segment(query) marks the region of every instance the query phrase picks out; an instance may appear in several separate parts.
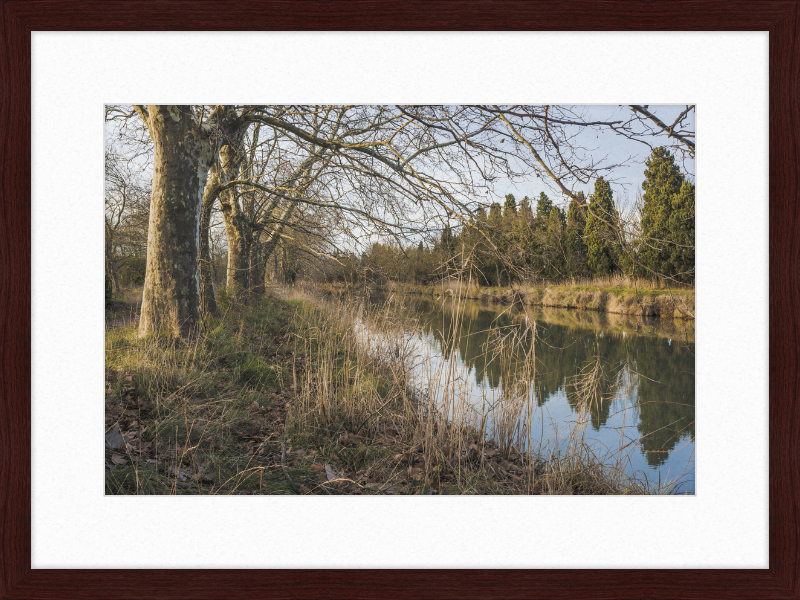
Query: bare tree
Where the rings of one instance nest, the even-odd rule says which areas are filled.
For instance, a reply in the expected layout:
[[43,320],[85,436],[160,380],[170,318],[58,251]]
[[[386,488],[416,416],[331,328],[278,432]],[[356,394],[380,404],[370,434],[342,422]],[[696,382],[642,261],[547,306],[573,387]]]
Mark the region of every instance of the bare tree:
[[147,232],[150,194],[149,183],[142,180],[140,170],[131,164],[130,160],[118,154],[111,148],[107,148],[105,156],[105,261],[106,273],[112,280],[116,290],[120,291],[120,282],[119,271],[132,257],[145,255],[147,240]]
[[[362,245],[378,233],[398,241],[443,229],[448,219],[484,238],[485,247],[503,261],[504,256],[473,217],[500,180],[506,184],[539,177],[568,198],[577,199],[588,212],[593,210],[575,191],[601,177],[609,178],[617,167],[626,163],[597,158],[580,140],[580,132],[593,129],[610,132],[650,146],[659,135],[694,156],[694,134],[686,124],[694,107],[690,106],[670,125],[645,106],[632,106],[628,117],[603,121],[589,119],[576,108],[559,106],[419,106],[299,105],[189,106],[135,105],[131,110],[117,106],[109,109],[110,118],[129,118],[136,113],[147,127],[153,150],[153,178],[148,238],[147,269],[139,334],[143,335],[165,327],[178,337],[190,334],[201,314],[216,312],[209,240],[211,216],[217,201],[222,211],[228,246],[227,286],[238,296],[260,286],[265,266],[275,249],[290,246],[307,255],[334,258],[345,245]],[[635,228],[620,222],[607,222],[622,248],[632,248],[628,239]],[[607,221],[609,215],[593,215]]]
[[185,337],[196,327],[199,317],[199,285],[198,262],[200,213],[203,193],[211,166],[216,160],[223,141],[236,137],[243,126],[240,112],[229,106],[215,106],[206,115],[203,107],[171,105],[135,105],[134,109],[146,125],[154,146],[154,164],[147,255],[147,266],[138,334],[143,335],[166,328],[175,336]]

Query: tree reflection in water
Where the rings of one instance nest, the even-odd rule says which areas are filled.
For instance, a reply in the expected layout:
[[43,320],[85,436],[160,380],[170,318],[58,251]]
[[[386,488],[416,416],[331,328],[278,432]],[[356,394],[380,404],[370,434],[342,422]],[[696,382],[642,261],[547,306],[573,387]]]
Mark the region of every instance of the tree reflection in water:
[[600,399],[589,407],[589,425],[597,433],[606,426],[612,416],[627,409],[629,426],[633,421],[638,432],[638,444],[651,468],[664,465],[673,449],[695,440],[694,322],[666,319],[649,319],[566,309],[547,309],[491,307],[471,301],[463,302],[456,316],[452,302],[405,297],[402,303],[419,321],[446,359],[456,350],[460,362],[470,371],[478,386],[489,386],[499,397],[504,385],[503,378],[516,373],[514,361],[523,361],[530,350],[532,336],[524,337],[512,355],[494,356],[490,350],[497,337],[505,335],[513,328],[521,331],[535,323],[536,337],[535,357],[536,371],[533,393],[539,407],[564,396],[574,412],[578,411],[579,402],[575,384],[576,377],[584,373],[600,359],[606,375],[599,384],[598,395]]

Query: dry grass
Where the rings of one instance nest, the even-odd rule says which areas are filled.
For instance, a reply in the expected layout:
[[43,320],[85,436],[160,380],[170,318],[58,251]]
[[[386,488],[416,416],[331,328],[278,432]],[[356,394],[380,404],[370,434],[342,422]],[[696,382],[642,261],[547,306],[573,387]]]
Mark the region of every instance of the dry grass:
[[[420,294],[435,297],[459,297],[478,300],[490,304],[520,304],[524,305],[563,308],[573,308],[607,313],[646,316],[656,316],[680,319],[694,319],[695,303],[694,288],[687,286],[673,286],[666,288],[657,281],[617,276],[613,277],[581,280],[577,279],[561,283],[538,286],[533,284],[516,284],[512,287],[481,287],[471,282],[448,281],[435,285],[419,285],[390,283],[380,289],[392,293]],[[334,284],[328,284],[321,287],[333,295],[340,296],[350,293],[352,289]]]
[[[669,486],[654,487],[626,472],[623,452],[599,458],[583,438],[592,401],[591,389],[597,389],[604,368],[600,364],[574,381],[585,400],[572,427],[566,453],[558,444],[551,449],[536,446],[531,434],[534,413],[535,345],[522,343],[536,333],[528,326],[496,332],[484,349],[488,359],[500,363],[506,388],[501,398],[485,399],[477,405],[465,381],[459,377],[456,353],[441,361],[425,355],[414,341],[414,324],[406,320],[400,323],[391,298],[371,311],[366,301],[326,301],[304,292],[297,292],[307,307],[299,314],[311,336],[301,340],[306,355],[313,358],[298,391],[301,400],[291,420],[292,432],[305,432],[314,444],[337,438],[350,446],[361,463],[335,471],[344,491],[364,493],[371,489],[399,493],[633,494],[668,493]],[[452,336],[461,330],[459,299],[456,295]]]
[[289,493],[275,464],[281,444],[274,430],[281,429],[289,394],[285,387],[289,358],[281,349],[294,306],[267,299],[243,311],[228,310],[222,318],[207,322],[202,332],[187,342],[179,342],[160,336],[136,337],[136,322],[108,327],[106,335],[106,435],[119,441],[114,449],[107,447],[107,493],[253,493],[256,484],[275,493]]
[[[293,301],[266,297],[242,309],[226,308],[222,317],[205,322],[202,332],[185,344],[157,336],[138,339],[135,321],[108,327],[106,339],[106,435],[112,439],[119,431],[121,444],[107,450],[106,494],[588,494],[668,493],[668,486],[652,487],[626,473],[622,457],[597,457],[581,437],[572,439],[568,449],[535,447],[530,431],[534,413],[535,345],[521,343],[536,333],[525,327],[496,332],[485,349],[487,357],[501,364],[507,385],[502,397],[476,403],[459,371],[454,352],[446,361],[422,353],[413,335],[415,324],[400,316],[390,297],[384,304],[353,301],[327,301],[297,289]],[[464,313],[462,296],[456,293],[453,329],[449,334],[455,343]],[[135,317],[137,294],[131,292],[127,312]],[[126,309],[106,312],[111,322]],[[574,431],[585,426],[580,412]]]

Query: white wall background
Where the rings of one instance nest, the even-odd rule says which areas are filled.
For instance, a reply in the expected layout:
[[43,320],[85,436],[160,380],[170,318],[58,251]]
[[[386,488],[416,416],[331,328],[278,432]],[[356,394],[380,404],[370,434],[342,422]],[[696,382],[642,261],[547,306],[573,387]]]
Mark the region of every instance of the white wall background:
[[[33,149],[33,400],[32,563],[33,568],[206,567],[290,568],[295,567],[705,567],[768,568],[768,290],[768,33],[116,33],[36,32],[32,35]],[[408,102],[455,103],[479,101],[541,103],[697,103],[697,416],[696,497],[421,497],[104,497],[103,428],[103,104],[117,102],[176,103]]]

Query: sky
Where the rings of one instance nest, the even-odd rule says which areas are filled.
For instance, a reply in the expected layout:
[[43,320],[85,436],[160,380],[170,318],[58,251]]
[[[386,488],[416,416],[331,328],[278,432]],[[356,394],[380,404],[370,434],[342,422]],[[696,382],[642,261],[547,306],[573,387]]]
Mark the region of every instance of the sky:
[[[609,163],[621,163],[630,159],[626,166],[618,167],[610,172],[608,179],[617,180],[611,184],[617,202],[634,201],[644,179],[645,162],[651,150],[642,143],[630,140],[607,129],[599,132],[587,128],[576,140],[589,148],[591,157],[596,160],[606,156]],[[561,192],[556,193],[540,179],[534,178],[526,182],[514,184],[506,180],[507,191],[501,196],[493,198],[492,201],[501,201],[501,197],[506,193],[513,193],[518,202],[522,197],[537,198],[541,192],[545,192],[551,199],[557,202],[562,199]],[[586,105],[586,119],[591,120],[620,120],[629,118],[631,110],[627,105]],[[686,107],[685,103],[680,105],[649,105],[648,109],[670,125]],[[685,164],[679,163],[682,171],[693,180],[695,167],[694,160],[687,160]],[[687,128],[694,130],[695,126],[694,110],[684,122]],[[584,191],[587,197],[593,190],[593,184],[588,186],[577,186],[576,191]],[[650,141],[655,146],[663,144],[667,138],[663,135],[660,142]],[[501,181],[495,188],[498,193],[504,188]]]

